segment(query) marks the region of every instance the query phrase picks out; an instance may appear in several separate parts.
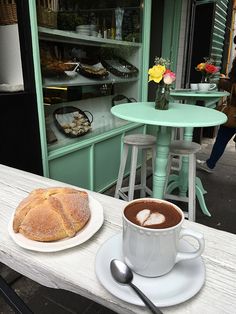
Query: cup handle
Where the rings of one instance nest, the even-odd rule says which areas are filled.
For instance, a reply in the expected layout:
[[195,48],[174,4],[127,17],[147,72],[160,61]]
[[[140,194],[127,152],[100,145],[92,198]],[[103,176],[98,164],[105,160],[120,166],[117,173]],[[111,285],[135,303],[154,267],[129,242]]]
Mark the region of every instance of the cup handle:
[[179,252],[177,253],[175,263],[176,263],[182,260],[194,259],[200,256],[204,250],[205,244],[204,238],[202,234],[192,230],[191,229],[183,228],[180,232],[180,238],[183,238],[184,236],[188,236],[192,237],[198,241],[199,247],[196,251],[192,252]]
[[217,86],[217,84],[212,84],[214,83],[210,84],[210,86],[209,90],[212,90],[216,88]]

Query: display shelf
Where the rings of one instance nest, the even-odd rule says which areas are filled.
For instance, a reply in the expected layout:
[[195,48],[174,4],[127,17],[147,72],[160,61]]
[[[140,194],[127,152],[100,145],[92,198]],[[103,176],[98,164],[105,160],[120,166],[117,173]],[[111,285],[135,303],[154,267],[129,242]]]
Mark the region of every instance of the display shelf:
[[83,144],[83,142],[87,144],[88,146],[88,141],[92,139],[94,141],[95,138],[99,136],[126,125],[131,124],[130,122],[117,118],[113,117],[111,114],[107,114],[104,118],[99,121],[99,125],[92,124],[92,130],[90,131],[86,134],[82,136],[75,138],[69,138],[62,134],[56,127],[52,119],[48,120],[49,125],[51,128],[57,139],[57,142],[48,145],[49,157],[49,159],[52,159],[52,156],[55,156],[56,151],[61,148],[65,149],[66,146],[66,154],[70,153],[70,147],[75,145],[76,143],[76,146],[81,148]]
[[113,47],[116,46],[123,46],[134,47],[138,48],[142,46],[141,43],[137,43],[128,41],[124,41],[111,39],[101,38],[90,36],[82,35],[72,31],[67,31],[42,27],[38,27],[39,34],[39,38],[42,40],[50,41],[51,42],[59,42],[71,44],[75,44],[82,43],[85,45],[100,46],[104,45]]
[[[48,107],[46,121],[47,125],[52,131],[58,140],[52,144],[48,144],[48,149],[50,153],[58,149],[65,148],[69,151],[68,146],[78,143],[77,144],[79,147],[83,141],[87,142],[93,138],[99,136],[126,125],[131,123],[127,121],[118,118],[111,114],[110,111],[113,96],[105,96],[101,97],[96,97],[91,99],[87,99],[78,101],[69,102],[62,103]],[[75,138],[71,138],[67,137],[57,129],[53,119],[53,111],[63,106],[67,106],[71,106],[76,107],[82,110],[91,112],[93,116],[92,129],[86,134],[82,136]],[[97,105],[99,102],[99,106]]]
[[[148,55],[149,39],[149,31],[143,33],[143,25],[148,31],[151,12],[151,3],[147,2],[144,7],[142,1],[126,1],[123,7],[131,12],[124,12],[122,37],[128,40],[122,40],[110,39],[114,34],[113,24],[118,28],[112,19],[116,15],[106,12],[106,5],[99,1],[95,8],[101,8],[101,12],[95,13],[96,20],[94,24],[94,11],[91,4],[85,0],[84,7],[79,1],[78,8],[86,10],[82,13],[77,10],[77,18],[82,18],[84,25],[97,24],[102,35],[104,35],[104,26],[112,31],[107,33],[110,38],[103,38],[85,35],[89,32],[78,32],[40,26],[46,24],[41,22],[37,16],[37,10],[36,1],[29,2],[32,26],[35,69],[39,118],[40,126],[41,144],[44,175],[68,183],[96,191],[101,191],[115,183],[120,162],[120,158],[123,137],[127,134],[146,133],[146,126],[142,124],[129,122],[118,118],[111,114],[112,99],[118,95],[139,100],[145,99],[147,92],[147,76],[143,78],[144,69],[148,68],[148,59],[143,56]],[[65,68],[61,64],[70,61],[80,61],[91,60],[99,63],[102,59],[109,60],[121,58],[138,69],[137,73],[130,72],[131,77],[126,77],[107,69],[109,75],[102,79],[89,78],[81,72],[72,77],[68,76],[63,72]],[[75,138],[68,137],[57,129],[53,116],[53,111],[63,106],[73,106],[84,111],[92,112],[93,119],[90,132]],[[59,17],[66,19],[60,21],[59,27],[75,27],[67,19],[66,14]],[[113,12],[119,6],[120,1],[105,2]],[[65,9],[60,8],[61,13],[70,13],[69,6],[61,6]],[[131,10],[135,5],[134,3],[138,3],[136,16]],[[66,1],[62,3],[70,4],[72,2]]]
[[125,78],[119,77],[114,75],[109,72],[109,76],[104,79],[90,79],[83,76],[78,73],[78,75],[72,79],[68,77],[64,78],[65,77],[51,78],[46,78],[46,76],[43,80],[43,87],[56,86],[84,86],[93,85],[108,84],[113,83],[111,84],[119,83],[123,83],[134,82],[139,80],[139,76],[129,78]]

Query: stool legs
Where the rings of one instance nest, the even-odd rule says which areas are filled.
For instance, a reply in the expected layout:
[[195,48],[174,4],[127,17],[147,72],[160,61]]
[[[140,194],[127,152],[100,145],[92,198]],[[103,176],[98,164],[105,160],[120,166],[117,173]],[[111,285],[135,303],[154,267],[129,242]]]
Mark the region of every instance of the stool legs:
[[147,168],[146,164],[147,160],[147,152],[144,148],[144,150],[142,150],[142,156],[141,173],[141,188],[140,197],[145,197],[146,193],[145,194],[146,180],[146,176]]
[[157,154],[156,151],[156,146],[153,146],[152,149],[152,170],[154,174],[155,169],[155,165],[156,155]]
[[133,200],[134,194],[135,185],[136,171],[137,166],[138,150],[137,146],[133,146],[132,150],[131,159],[130,177],[129,180],[128,198],[128,202],[129,201]]
[[[174,195],[170,193],[178,186],[175,182],[171,182],[169,186],[168,183],[168,178],[165,185],[165,198],[169,199],[170,200],[176,200],[186,202],[188,203],[188,212],[187,216],[189,221],[195,221],[196,217],[196,187],[195,183],[196,173],[196,158],[195,154],[190,154],[188,155],[189,159],[188,180],[188,197],[183,196],[179,195]],[[172,154],[171,156],[170,154],[169,159],[167,171],[169,177],[172,167],[171,169],[171,165],[173,158]]]
[[188,194],[188,200],[189,198],[188,205],[188,219],[191,221],[195,221],[196,215],[196,195],[195,186],[196,168],[196,158],[195,154],[191,154],[189,157],[189,171]]
[[[141,147],[136,145],[132,145],[124,144],[118,176],[114,197],[117,198],[121,197],[123,200],[130,201],[134,199],[134,190],[140,190],[140,197],[145,197],[147,194],[152,195],[152,191],[148,188],[146,184],[147,166],[147,150],[152,149],[152,168],[154,172],[155,159],[156,151],[154,146],[143,146]],[[129,146],[132,146],[131,157],[130,173],[129,180],[129,185],[125,187],[122,187],[123,180],[128,154]],[[140,178],[140,184],[135,185],[136,173],[138,154],[139,149],[143,150],[142,151],[142,158]]]
[[128,153],[128,149],[129,149],[128,145],[124,144],[123,149],[121,160],[118,176],[118,178],[116,186],[115,194],[115,198],[119,198],[119,195],[123,180],[124,173],[127,159]]

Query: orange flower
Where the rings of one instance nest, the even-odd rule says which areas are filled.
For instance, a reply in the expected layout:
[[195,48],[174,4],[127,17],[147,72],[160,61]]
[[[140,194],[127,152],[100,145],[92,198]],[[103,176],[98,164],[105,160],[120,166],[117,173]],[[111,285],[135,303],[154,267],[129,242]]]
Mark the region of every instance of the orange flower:
[[206,64],[205,63],[201,63],[197,65],[196,70],[199,71],[204,71],[205,70],[205,66]]

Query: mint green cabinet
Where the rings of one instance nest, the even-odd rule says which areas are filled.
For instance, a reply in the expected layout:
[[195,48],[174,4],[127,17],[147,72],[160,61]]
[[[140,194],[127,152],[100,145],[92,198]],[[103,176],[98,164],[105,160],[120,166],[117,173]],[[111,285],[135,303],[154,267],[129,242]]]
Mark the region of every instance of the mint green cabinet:
[[122,135],[118,135],[109,138],[105,140],[98,142],[94,147],[94,151],[93,178],[94,190],[99,191],[103,190],[105,187],[109,186],[114,182],[114,178],[117,178],[118,173],[117,170],[119,165],[120,157],[120,144]]
[[[117,95],[123,95],[138,101],[145,101],[147,97],[148,80],[147,76],[149,48],[149,40],[151,1],[129,0],[122,2],[123,22],[121,37],[118,33],[118,26],[116,22],[118,7],[121,2],[114,0],[107,2],[99,0],[95,6],[89,1],[73,1],[65,0],[59,2],[53,1],[54,7],[47,7],[50,2],[33,1],[29,2],[31,21],[32,40],[36,86],[43,167],[45,176],[71,184],[97,191],[102,191],[114,184],[117,179],[123,136],[130,132],[146,133],[146,126],[125,121],[114,117],[110,112],[113,98]],[[71,138],[62,133],[56,126],[53,114],[57,108],[72,106],[85,112],[92,112],[93,120],[90,131],[82,136]],[[81,68],[94,73],[105,68],[108,75],[101,77],[92,77],[84,74]],[[46,12],[50,15],[51,21],[44,22],[42,15]],[[95,29],[88,34],[88,25],[92,25]],[[117,28],[117,34],[113,33],[113,27]],[[97,62],[89,63],[94,58]],[[64,69],[66,64],[69,69]],[[125,60],[125,65],[121,64]],[[86,113],[90,119],[90,114]]]
[[[86,145],[83,147],[78,146],[76,150],[68,152],[50,160],[49,163],[49,167],[50,171],[49,176],[57,180],[65,182],[92,190],[98,191],[102,191],[114,184],[117,178],[120,161],[120,157],[122,150],[122,138],[125,134],[140,133],[145,133],[147,127],[136,124],[129,124],[124,129],[116,131],[116,134],[110,135],[108,131],[106,136],[102,138],[93,139],[93,143]],[[129,163],[126,170],[126,174],[128,174],[129,168]]]
[[66,182],[73,185],[82,186],[85,188],[90,188],[91,169],[90,164],[90,158],[91,150],[92,146],[88,146],[88,147],[80,149],[49,161],[49,177],[61,181]]

